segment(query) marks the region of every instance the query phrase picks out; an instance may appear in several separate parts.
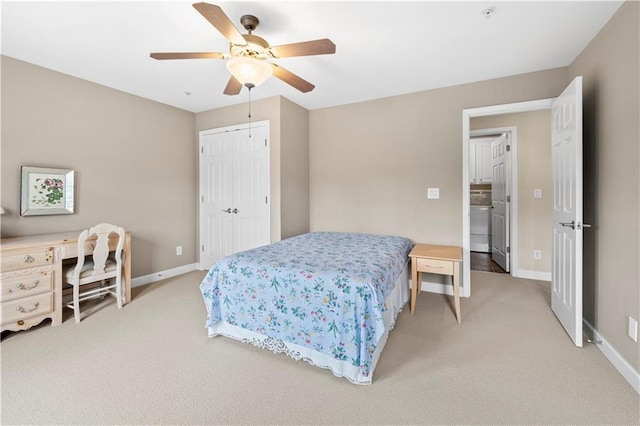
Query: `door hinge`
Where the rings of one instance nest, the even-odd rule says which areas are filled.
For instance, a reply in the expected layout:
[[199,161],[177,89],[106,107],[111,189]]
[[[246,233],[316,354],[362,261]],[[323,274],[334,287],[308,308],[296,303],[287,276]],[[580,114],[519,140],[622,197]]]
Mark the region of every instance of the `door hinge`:
[[201,251],[204,252],[204,243],[201,247]]
[[267,147],[267,139],[265,138],[264,142],[264,146]]
[[510,145],[506,145],[506,150],[508,153],[511,149],[511,146]]
[[269,197],[265,196],[265,204],[268,204],[268,198]]
[[506,249],[506,253],[510,253],[510,246],[507,246]]
[[204,147],[202,146],[200,147],[201,153],[202,155],[204,152]]
[[201,202],[204,203],[204,195],[202,195],[201,198]]
[[509,202],[511,201],[510,196],[509,194],[506,198],[506,201]]

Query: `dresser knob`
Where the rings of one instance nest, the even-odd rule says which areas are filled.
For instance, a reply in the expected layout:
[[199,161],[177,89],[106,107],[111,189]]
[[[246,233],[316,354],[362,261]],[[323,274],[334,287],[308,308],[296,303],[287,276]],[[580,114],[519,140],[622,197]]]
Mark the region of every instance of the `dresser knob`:
[[35,258],[30,255],[25,255],[24,262],[27,263],[31,263],[35,261]]

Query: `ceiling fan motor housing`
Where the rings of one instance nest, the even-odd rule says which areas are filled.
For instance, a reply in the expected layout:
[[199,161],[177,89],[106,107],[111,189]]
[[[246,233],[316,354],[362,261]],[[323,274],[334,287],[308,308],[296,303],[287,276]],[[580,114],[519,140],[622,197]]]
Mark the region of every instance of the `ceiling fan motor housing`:
[[259,24],[259,19],[256,17],[252,15],[244,15],[240,18],[240,22],[243,27],[250,33],[256,29]]
[[271,57],[269,49],[270,47],[269,43],[261,37],[250,34],[243,34],[242,36],[246,41],[246,45],[239,45],[231,44],[230,51],[232,57],[247,56],[259,59],[265,59]]
[[230,50],[231,57],[249,57],[257,59],[265,59],[271,57],[269,49],[270,47],[269,43],[264,39],[251,33],[259,26],[259,19],[252,15],[244,15],[240,18],[240,22],[248,33],[241,36],[246,40],[246,44],[242,45],[239,45],[231,43]]

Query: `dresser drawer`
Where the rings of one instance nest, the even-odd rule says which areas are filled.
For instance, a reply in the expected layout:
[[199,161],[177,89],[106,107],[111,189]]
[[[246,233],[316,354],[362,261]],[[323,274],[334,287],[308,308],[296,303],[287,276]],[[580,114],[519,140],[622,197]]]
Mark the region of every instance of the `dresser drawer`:
[[0,266],[0,270],[4,272],[9,271],[53,264],[53,248],[43,248],[27,251],[3,252]]
[[1,289],[0,296],[0,301],[6,301],[22,297],[29,296],[53,290],[53,271],[45,271],[43,272],[33,272],[16,276],[3,277],[0,284]]
[[53,308],[53,292],[49,292],[18,299],[2,302],[2,318],[1,316],[2,325],[26,319],[35,316],[51,312]]
[[454,262],[447,260],[427,259],[421,258],[417,258],[417,270],[420,272],[448,275],[453,275],[454,271]]

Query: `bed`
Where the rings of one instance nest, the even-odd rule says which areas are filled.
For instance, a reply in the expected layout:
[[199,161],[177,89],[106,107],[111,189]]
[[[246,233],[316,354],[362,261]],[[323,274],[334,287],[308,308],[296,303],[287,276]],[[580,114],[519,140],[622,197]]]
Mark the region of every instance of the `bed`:
[[200,285],[207,311],[206,325],[209,337],[222,335],[290,356],[330,370],[338,377],[344,377],[354,384],[370,384],[375,367],[398,314],[409,299],[409,290],[407,268],[408,254],[413,245],[411,241],[401,237],[354,233],[312,232],[225,257],[214,264]]

